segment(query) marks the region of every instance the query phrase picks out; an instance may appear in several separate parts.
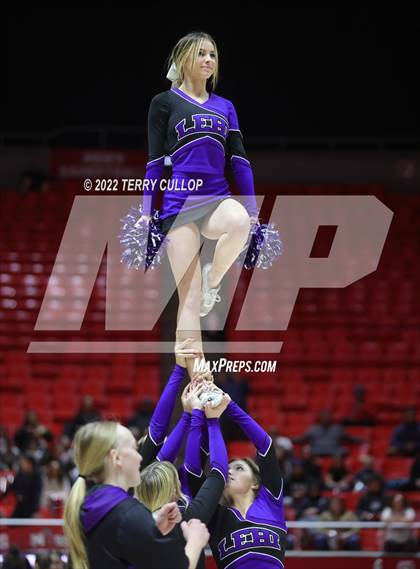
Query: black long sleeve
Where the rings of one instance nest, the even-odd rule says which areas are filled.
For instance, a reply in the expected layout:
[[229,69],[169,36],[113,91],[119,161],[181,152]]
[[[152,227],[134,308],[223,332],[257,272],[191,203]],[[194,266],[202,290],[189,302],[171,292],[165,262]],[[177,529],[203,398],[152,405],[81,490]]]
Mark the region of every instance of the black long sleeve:
[[219,501],[225,486],[225,481],[221,473],[215,470],[212,470],[201,487],[197,494],[182,513],[184,519],[187,521],[193,518],[200,519],[203,523],[208,524],[217,510]]
[[166,536],[162,536],[156,526],[150,512],[139,503],[133,505],[125,514],[119,525],[117,536],[117,543],[125,559],[136,567],[140,568],[144,567],[148,569],[186,569],[189,565],[189,561],[185,554],[184,547],[180,540],[175,537],[172,532]]
[[283,489],[283,480],[281,471],[279,466],[274,447],[273,442],[265,455],[263,455],[257,452],[256,461],[260,469],[261,477],[263,485],[266,487],[275,498],[279,497]]
[[[169,112],[168,94],[166,92],[156,95],[152,100],[149,108],[148,119],[148,161],[146,166],[145,179],[154,179],[159,180],[162,178],[164,169],[165,142],[167,134],[167,127]],[[155,201],[156,189],[143,194],[143,206],[145,214],[150,214]]]
[[140,450],[142,457],[141,470],[142,470],[155,461],[158,454],[163,445],[163,441],[159,444],[154,443],[150,436],[146,434],[146,437]]
[[277,498],[281,493],[283,486],[283,481],[280,469],[275,452],[273,442],[271,438],[261,426],[249,415],[234,402],[231,400],[225,413],[233,420],[237,423],[257,448],[257,456],[256,460],[260,470],[263,485],[269,490],[271,494]]

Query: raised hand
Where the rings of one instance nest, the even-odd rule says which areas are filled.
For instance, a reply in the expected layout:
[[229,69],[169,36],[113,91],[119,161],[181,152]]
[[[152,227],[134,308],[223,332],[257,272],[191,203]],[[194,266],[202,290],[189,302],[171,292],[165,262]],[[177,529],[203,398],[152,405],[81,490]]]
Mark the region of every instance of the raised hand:
[[201,383],[192,383],[191,388],[189,393],[189,397],[192,408],[193,409],[202,409],[203,407],[202,402],[200,398],[201,393],[205,390],[205,386]]
[[211,372],[206,370],[206,371],[195,372],[192,379],[193,382],[209,382],[214,383],[214,379],[212,374]]
[[179,365],[183,367],[187,367],[187,360],[201,357],[202,351],[197,348],[192,347],[195,340],[194,338],[189,338],[175,345],[174,349],[176,362]]
[[192,404],[190,397],[190,392],[192,387],[192,383],[188,383],[184,389],[181,396],[181,400],[183,408],[184,411],[190,413],[191,415],[193,409]]
[[207,545],[210,536],[206,525],[197,519],[192,519],[187,522],[183,521],[181,524],[181,528],[184,536],[184,538],[187,542],[191,541],[203,548]]
[[231,400],[230,396],[228,394],[224,393],[221,401],[217,407],[212,407],[209,401],[204,407],[204,411],[207,418],[219,418],[225,410],[229,404]]
[[158,513],[156,520],[156,525],[161,533],[163,535],[167,535],[174,528],[177,523],[181,522],[182,518],[181,514],[177,505],[175,502],[165,504]]

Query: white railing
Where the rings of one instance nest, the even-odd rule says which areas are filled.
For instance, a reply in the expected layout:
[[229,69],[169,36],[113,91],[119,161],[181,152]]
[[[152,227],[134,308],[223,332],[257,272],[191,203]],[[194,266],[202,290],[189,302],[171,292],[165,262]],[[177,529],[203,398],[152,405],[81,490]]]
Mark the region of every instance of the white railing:
[[[318,521],[291,521],[286,523],[289,529],[315,529],[313,528],[323,529],[327,528],[332,529],[387,529],[385,528],[405,529],[409,528],[416,529],[420,529],[420,522],[373,522],[351,521],[334,522]],[[19,518],[0,518],[0,526],[53,526],[63,526],[63,520],[60,518],[48,518],[50,519],[32,518],[27,519]]]

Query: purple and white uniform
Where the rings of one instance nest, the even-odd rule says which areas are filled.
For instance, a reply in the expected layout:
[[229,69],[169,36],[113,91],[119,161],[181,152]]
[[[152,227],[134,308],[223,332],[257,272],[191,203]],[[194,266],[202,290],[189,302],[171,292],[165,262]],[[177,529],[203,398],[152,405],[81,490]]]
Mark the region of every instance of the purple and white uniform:
[[[256,461],[260,469],[262,485],[252,504],[244,517],[235,507],[219,506],[208,526],[210,533],[210,546],[219,569],[270,569],[284,567],[284,559],[287,529],[283,507],[283,481],[271,439],[267,433],[246,413],[233,401],[228,406],[225,413],[239,425],[257,449]],[[200,463],[201,425],[197,419],[196,424],[196,439],[195,450],[190,450],[187,466],[189,472],[202,477],[202,468]]]
[[[226,448],[220,428],[219,420],[215,418],[206,419],[203,411],[194,409],[192,415],[184,411],[179,421],[167,438],[157,456],[157,460],[175,462],[187,431],[188,435],[184,463],[178,470],[183,494],[189,499],[186,503],[182,498],[178,503],[183,519],[187,521],[196,518],[207,524],[213,517],[216,511],[225,486],[228,474],[228,460]],[[200,424],[199,431],[204,427],[207,433],[209,449],[209,473],[203,485],[200,475],[200,486],[195,493],[194,488],[190,483],[190,477],[195,478],[190,469],[195,451],[195,445],[197,438],[196,424]],[[197,565],[197,569],[205,569],[205,557],[203,551]]]
[[[210,204],[216,205],[222,200],[232,195],[225,177],[225,168],[228,164],[232,169],[235,181],[239,191],[244,197],[244,205],[251,216],[259,215],[255,197],[253,172],[245,151],[236,111],[232,102],[212,92],[207,101],[202,104],[174,86],[169,90],[160,93],[153,98],[150,105],[148,117],[148,160],[146,168],[145,179],[157,181],[153,189],[145,191],[143,197],[144,213],[149,214],[156,205],[156,197],[159,191],[158,186],[163,175],[165,155],[169,155],[172,163],[172,175],[173,187],[172,191],[164,191],[160,216],[161,220],[175,216],[182,210],[182,215]],[[185,191],[189,180],[203,179],[203,185],[196,190]]]

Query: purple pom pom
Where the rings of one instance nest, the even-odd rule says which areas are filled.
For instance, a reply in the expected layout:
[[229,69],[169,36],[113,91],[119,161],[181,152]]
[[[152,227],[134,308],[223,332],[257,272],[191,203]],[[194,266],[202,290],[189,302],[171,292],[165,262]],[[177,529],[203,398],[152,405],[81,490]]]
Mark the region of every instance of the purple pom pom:
[[145,220],[139,221],[143,213],[141,203],[137,208],[131,207],[128,213],[122,220],[122,227],[119,237],[120,242],[124,249],[120,261],[125,263],[131,268],[140,269],[138,268],[152,269],[156,266],[161,263],[164,251],[167,245],[167,239],[165,234],[161,232],[159,215],[159,211],[155,210],[149,222]]
[[278,232],[273,223],[265,224],[257,223],[251,226],[247,242],[244,248],[238,257],[237,262],[248,270],[255,268],[266,269],[271,267],[273,263],[283,252],[283,245]]

